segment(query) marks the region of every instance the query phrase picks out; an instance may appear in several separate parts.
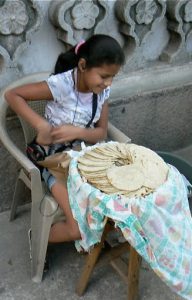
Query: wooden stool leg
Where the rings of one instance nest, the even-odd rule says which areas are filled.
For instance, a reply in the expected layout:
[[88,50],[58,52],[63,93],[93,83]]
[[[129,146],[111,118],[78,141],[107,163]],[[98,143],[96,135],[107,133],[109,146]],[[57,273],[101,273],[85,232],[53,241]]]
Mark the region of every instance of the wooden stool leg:
[[84,292],[87,286],[89,279],[97,261],[99,256],[102,249],[103,244],[101,243],[99,243],[99,244],[95,246],[91,252],[87,256],[86,264],[85,265],[83,271],[79,280],[76,287],[76,292],[79,296],[83,295]]
[[129,257],[128,272],[128,300],[136,300],[138,295],[139,276],[140,267],[141,263],[141,258],[134,248],[130,247]]
[[107,224],[106,224],[103,235],[102,234],[101,242],[95,246],[87,256],[86,264],[85,265],[83,271],[79,280],[76,287],[76,292],[79,296],[83,295],[84,292],[87,286],[89,279],[94,268],[96,264],[102,249],[103,245],[106,235],[111,229],[109,225]]

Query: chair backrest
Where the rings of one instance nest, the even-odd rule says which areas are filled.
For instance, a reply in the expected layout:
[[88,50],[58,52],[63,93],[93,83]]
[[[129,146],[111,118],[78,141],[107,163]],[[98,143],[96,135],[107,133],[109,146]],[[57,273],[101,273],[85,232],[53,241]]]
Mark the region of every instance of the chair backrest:
[[[4,143],[8,142],[8,150],[9,148],[9,144],[10,140],[8,141],[7,139],[8,137],[6,129],[6,117],[8,109],[8,104],[5,99],[4,95],[6,91],[12,88],[22,85],[30,83],[34,83],[37,82],[42,81],[48,78],[50,73],[48,72],[42,72],[40,73],[36,73],[29,75],[23,77],[15,81],[2,90],[0,96],[0,136],[2,140],[3,144]],[[35,134],[35,130],[30,127],[23,119],[19,117],[22,127],[24,134],[26,144],[27,143],[31,141],[34,138]],[[29,101],[29,105],[39,113],[43,115],[45,107],[47,101]]]
[[[26,163],[26,156],[22,152],[15,144],[11,139],[9,134],[7,130],[6,119],[9,106],[4,96],[5,92],[8,90],[18,86],[30,83],[42,81],[48,78],[50,73],[48,72],[43,72],[39,73],[35,73],[30,75],[27,75],[17,80],[10,84],[5,88],[1,90],[0,95],[0,139],[4,145],[5,147],[10,153],[22,166],[28,170],[33,167],[33,164],[28,160]],[[29,127],[22,119],[21,121],[24,132],[26,143],[32,139],[35,134],[34,130]],[[35,101],[37,103],[31,104],[37,106],[37,109],[44,110],[44,107],[46,103],[46,101]],[[41,102],[40,106],[39,104]]]

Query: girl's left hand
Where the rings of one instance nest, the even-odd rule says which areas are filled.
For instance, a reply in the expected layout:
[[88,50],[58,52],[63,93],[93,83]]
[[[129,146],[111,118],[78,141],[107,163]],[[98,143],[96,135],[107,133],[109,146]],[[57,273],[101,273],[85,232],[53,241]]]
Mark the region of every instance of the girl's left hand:
[[79,138],[78,135],[79,130],[80,128],[73,125],[61,125],[63,126],[56,127],[52,129],[51,134],[52,139],[54,144],[59,143],[70,142],[74,140]]

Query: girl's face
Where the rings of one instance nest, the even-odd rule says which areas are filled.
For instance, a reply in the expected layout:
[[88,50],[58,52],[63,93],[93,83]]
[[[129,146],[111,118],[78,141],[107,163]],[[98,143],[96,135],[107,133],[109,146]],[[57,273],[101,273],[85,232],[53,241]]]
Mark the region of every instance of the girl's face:
[[79,85],[79,91],[84,92],[93,92],[97,94],[101,93],[104,89],[111,85],[114,77],[118,72],[120,68],[120,65],[114,64],[104,64],[102,65],[103,66],[90,68],[91,69],[86,68],[81,71],[80,70]]

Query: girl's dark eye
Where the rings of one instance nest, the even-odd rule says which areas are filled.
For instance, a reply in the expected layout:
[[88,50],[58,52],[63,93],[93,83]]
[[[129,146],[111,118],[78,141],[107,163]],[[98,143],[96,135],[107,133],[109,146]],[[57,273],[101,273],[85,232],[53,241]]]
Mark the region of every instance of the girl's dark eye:
[[102,80],[103,79],[106,79],[110,76],[101,75]]
[[105,75],[101,75],[101,78],[104,79],[108,79],[114,76]]

